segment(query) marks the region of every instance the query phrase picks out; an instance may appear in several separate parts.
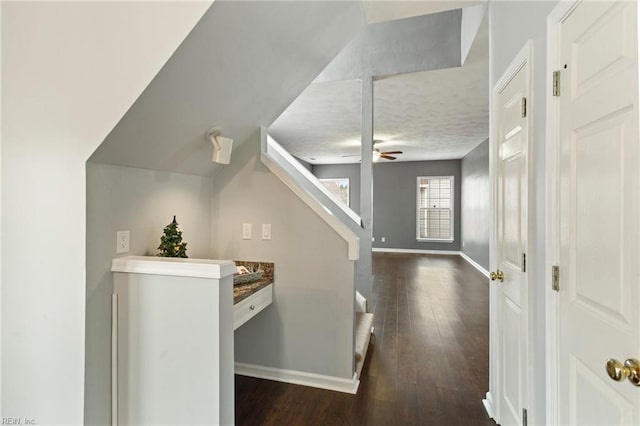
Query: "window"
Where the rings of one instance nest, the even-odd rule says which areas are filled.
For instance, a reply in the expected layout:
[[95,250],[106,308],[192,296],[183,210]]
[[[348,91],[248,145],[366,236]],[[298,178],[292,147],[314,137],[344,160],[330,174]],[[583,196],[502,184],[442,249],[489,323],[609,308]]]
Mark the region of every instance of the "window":
[[434,241],[453,242],[453,190],[454,176],[446,177],[417,177],[417,239],[420,241]]
[[318,180],[333,194],[347,206],[349,206],[349,178],[327,178]]

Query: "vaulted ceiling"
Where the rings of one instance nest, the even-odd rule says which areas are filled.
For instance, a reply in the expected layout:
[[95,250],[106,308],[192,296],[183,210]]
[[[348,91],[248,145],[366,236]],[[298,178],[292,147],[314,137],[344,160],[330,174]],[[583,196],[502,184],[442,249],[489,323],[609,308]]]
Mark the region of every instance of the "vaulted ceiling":
[[[378,76],[374,83],[374,139],[382,141],[375,146],[383,150],[402,150],[397,161],[419,161],[461,158],[486,139],[489,131],[488,44],[488,30],[486,21],[480,25],[462,67],[460,46],[461,16],[459,10],[442,13],[392,21],[368,26],[343,51],[270,127],[269,133],[293,155],[313,164],[333,164],[358,162],[361,142],[361,84],[359,80],[336,81],[341,76],[352,78],[358,74],[349,70],[362,67],[356,52],[364,52],[374,76]],[[434,23],[441,24],[449,20],[450,24],[442,28]],[[386,53],[392,51],[400,51],[390,58]],[[451,23],[455,17],[457,26]]]
[[[211,163],[212,144],[206,139],[207,131],[215,125],[221,128],[223,135],[234,139],[235,147],[242,144],[258,131],[258,126],[271,124],[340,51],[365,23],[361,2],[312,2],[216,1],[133,105],[90,158],[94,162],[201,175],[213,175],[217,166]],[[126,73],[126,62],[122,67]]]
[[[214,175],[217,165],[211,163],[211,145],[205,136],[212,125],[221,128],[223,136],[234,138],[234,150],[257,134],[259,126],[270,126],[314,80],[332,81],[330,63],[339,64],[345,57],[350,42],[367,30],[366,19],[372,22],[394,20],[373,25],[388,26],[400,21],[418,20],[422,17],[408,18],[425,10],[436,11],[430,6],[444,7],[433,2],[423,2],[423,8],[391,0],[387,6],[369,4],[369,0],[335,2],[225,1],[217,0],[208,10],[189,35],[91,157],[93,162],[200,175]],[[399,63],[412,56],[429,65],[430,69],[460,66],[460,25],[459,12],[453,11],[438,17],[427,28],[405,25],[403,38],[418,38],[411,50],[387,49]],[[322,94],[336,110],[350,110],[360,88],[339,89],[337,94]],[[429,50],[434,43],[455,49],[442,49],[442,56],[432,57],[412,53]],[[340,127],[339,120],[331,121],[326,117],[308,126],[322,125]],[[372,52],[379,59],[380,71],[384,75],[384,51]],[[419,37],[430,32],[442,32],[440,37]],[[375,83],[384,94],[385,79]],[[448,25],[452,16],[458,16],[456,26]],[[449,10],[462,3],[447,2]],[[420,71],[419,66],[401,72]],[[340,95],[339,101],[330,97]],[[121,69],[126,73],[126,62]]]

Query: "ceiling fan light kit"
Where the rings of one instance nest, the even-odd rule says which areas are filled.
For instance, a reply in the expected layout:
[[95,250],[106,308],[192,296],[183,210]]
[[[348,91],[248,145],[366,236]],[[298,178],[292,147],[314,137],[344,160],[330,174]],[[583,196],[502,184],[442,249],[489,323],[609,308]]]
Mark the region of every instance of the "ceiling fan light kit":
[[377,149],[374,149],[373,154],[374,161],[378,161],[380,158],[390,160],[395,160],[398,158],[395,155],[404,153],[401,151],[382,151],[382,152]]
[[[375,148],[375,144],[382,141],[375,140],[374,143],[374,147],[372,153],[372,161],[377,163],[380,159],[395,160],[398,158],[393,155],[403,154],[403,151],[381,151],[377,148]],[[361,154],[348,154],[340,156],[343,158],[350,157],[359,157]]]

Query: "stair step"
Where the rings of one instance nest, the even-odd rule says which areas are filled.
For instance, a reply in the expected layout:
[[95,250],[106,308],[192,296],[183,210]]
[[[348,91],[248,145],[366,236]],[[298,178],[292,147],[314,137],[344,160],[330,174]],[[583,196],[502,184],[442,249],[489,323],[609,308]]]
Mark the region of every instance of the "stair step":
[[373,329],[372,330],[373,325],[374,315],[371,313],[356,312],[356,327],[355,350],[356,372],[359,379],[361,372],[363,366]]

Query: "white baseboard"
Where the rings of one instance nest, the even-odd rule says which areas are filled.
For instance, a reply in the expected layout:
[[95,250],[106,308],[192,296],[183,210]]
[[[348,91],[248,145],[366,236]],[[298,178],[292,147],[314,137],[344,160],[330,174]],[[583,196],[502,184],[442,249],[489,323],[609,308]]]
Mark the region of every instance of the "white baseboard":
[[356,394],[360,382],[355,372],[352,379],[348,379],[337,377],[299,371],[274,368],[235,362],[235,374],[257,378],[283,382],[347,393]]
[[490,277],[489,271],[488,271],[483,267],[476,262],[463,252],[461,252],[463,251],[459,252],[460,256],[479,271],[488,278]]
[[495,420],[494,411],[493,397],[491,393],[487,391],[485,399],[482,400],[483,405],[487,413],[490,418]]
[[372,250],[373,252],[390,253],[398,253],[421,254],[430,254],[451,255],[459,255],[459,251],[432,250],[407,249],[385,248],[373,248]]

